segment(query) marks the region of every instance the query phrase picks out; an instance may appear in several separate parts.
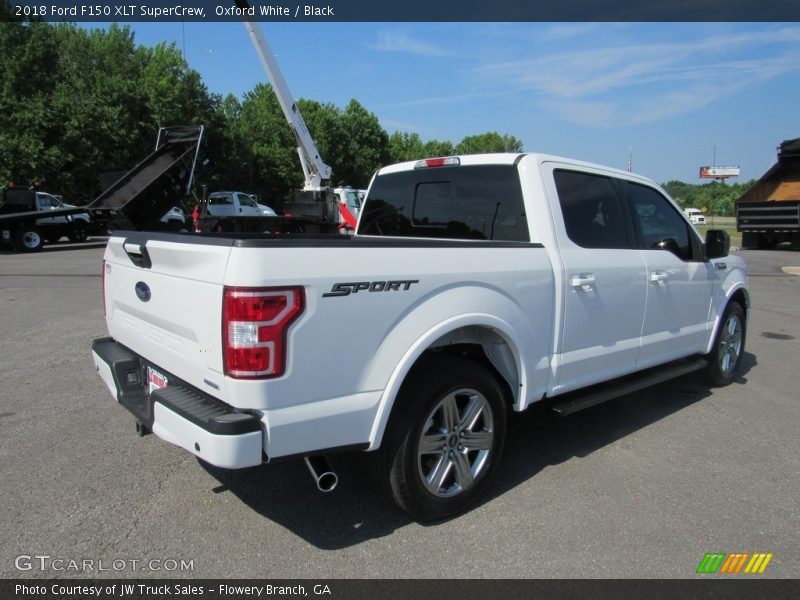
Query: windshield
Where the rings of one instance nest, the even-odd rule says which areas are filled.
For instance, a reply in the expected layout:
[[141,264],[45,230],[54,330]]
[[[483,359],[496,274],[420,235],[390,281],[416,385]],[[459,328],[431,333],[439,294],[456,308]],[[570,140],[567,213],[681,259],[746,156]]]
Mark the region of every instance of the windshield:
[[40,206],[48,206],[54,208],[60,208],[64,205],[55,197],[49,194],[40,192],[38,193]]
[[358,193],[354,191],[345,191],[346,202],[348,206],[358,209],[361,205]]

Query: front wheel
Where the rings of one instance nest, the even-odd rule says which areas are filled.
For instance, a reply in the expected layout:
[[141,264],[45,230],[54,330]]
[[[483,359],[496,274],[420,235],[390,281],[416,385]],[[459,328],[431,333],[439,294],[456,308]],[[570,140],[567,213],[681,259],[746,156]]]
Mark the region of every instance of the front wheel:
[[380,463],[379,473],[395,502],[417,520],[428,521],[454,516],[468,508],[485,489],[498,462],[503,446],[506,427],[506,411],[503,391],[493,375],[479,364],[446,356],[422,359],[426,362],[416,369],[396,400],[396,409],[377,459]]
[[720,327],[715,337],[713,349],[707,356],[709,363],[707,370],[707,378],[711,384],[721,386],[731,384],[739,374],[744,350],[746,334],[746,325],[744,309],[738,302],[730,302],[724,311]]

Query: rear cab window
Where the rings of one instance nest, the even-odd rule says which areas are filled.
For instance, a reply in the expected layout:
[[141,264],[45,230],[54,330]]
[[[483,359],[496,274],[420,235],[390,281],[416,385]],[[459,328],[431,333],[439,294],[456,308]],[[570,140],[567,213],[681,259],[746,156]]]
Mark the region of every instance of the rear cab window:
[[209,196],[209,205],[234,205],[234,200],[232,194],[226,193],[219,193],[217,194],[213,194]]
[[380,175],[375,178],[359,224],[358,234],[406,237],[529,242],[530,238],[517,168],[511,165],[457,165],[405,171]]

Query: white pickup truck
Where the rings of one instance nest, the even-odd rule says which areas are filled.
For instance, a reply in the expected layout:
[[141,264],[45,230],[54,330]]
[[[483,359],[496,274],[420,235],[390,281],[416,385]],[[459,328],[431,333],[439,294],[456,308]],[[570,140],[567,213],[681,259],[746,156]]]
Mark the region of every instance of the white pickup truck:
[[420,521],[443,518],[465,511],[486,486],[501,456],[508,414],[544,400],[563,415],[694,370],[705,369],[711,384],[728,384],[737,377],[743,354],[749,301],[745,263],[728,253],[729,239],[724,231],[711,231],[703,241],[674,202],[652,181],[629,173],[557,157],[535,154],[497,154],[432,159],[384,167],[373,177],[355,236],[279,237],[241,234],[208,235],[118,232],[110,238],[104,260],[104,305],[110,337],[94,340],[94,366],[115,399],[134,414],[139,432],[149,432],[225,469],[248,467],[286,457],[304,457],[321,489],[331,489],[337,480],[323,457],[342,450],[372,451],[381,481],[399,505]]
[[207,209],[208,214],[213,216],[228,217],[249,217],[276,216],[275,210],[267,206],[259,204],[251,195],[240,192],[215,192],[209,195]]

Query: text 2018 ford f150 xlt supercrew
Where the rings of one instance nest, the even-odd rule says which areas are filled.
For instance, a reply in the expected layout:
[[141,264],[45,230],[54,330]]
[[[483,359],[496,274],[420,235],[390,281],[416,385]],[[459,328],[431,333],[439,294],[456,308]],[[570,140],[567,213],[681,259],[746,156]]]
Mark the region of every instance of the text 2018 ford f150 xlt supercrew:
[[[110,238],[104,261],[104,301],[110,337],[94,341],[94,365],[113,396],[134,415],[139,426],[217,466],[238,469],[289,456],[306,457],[313,473],[319,458],[339,450],[373,450],[379,476],[398,504],[419,519],[441,518],[463,511],[484,489],[501,456],[508,414],[547,398],[562,415],[702,367],[714,384],[727,384],[737,377],[743,352],[749,300],[745,262],[729,254],[727,234],[712,230],[704,242],[673,201],[656,184],[634,174],[566,159],[538,154],[497,154],[424,160],[385,167],[373,177],[354,237],[271,238],[267,236],[118,233]],[[317,483],[330,488],[336,481],[328,472]]]

